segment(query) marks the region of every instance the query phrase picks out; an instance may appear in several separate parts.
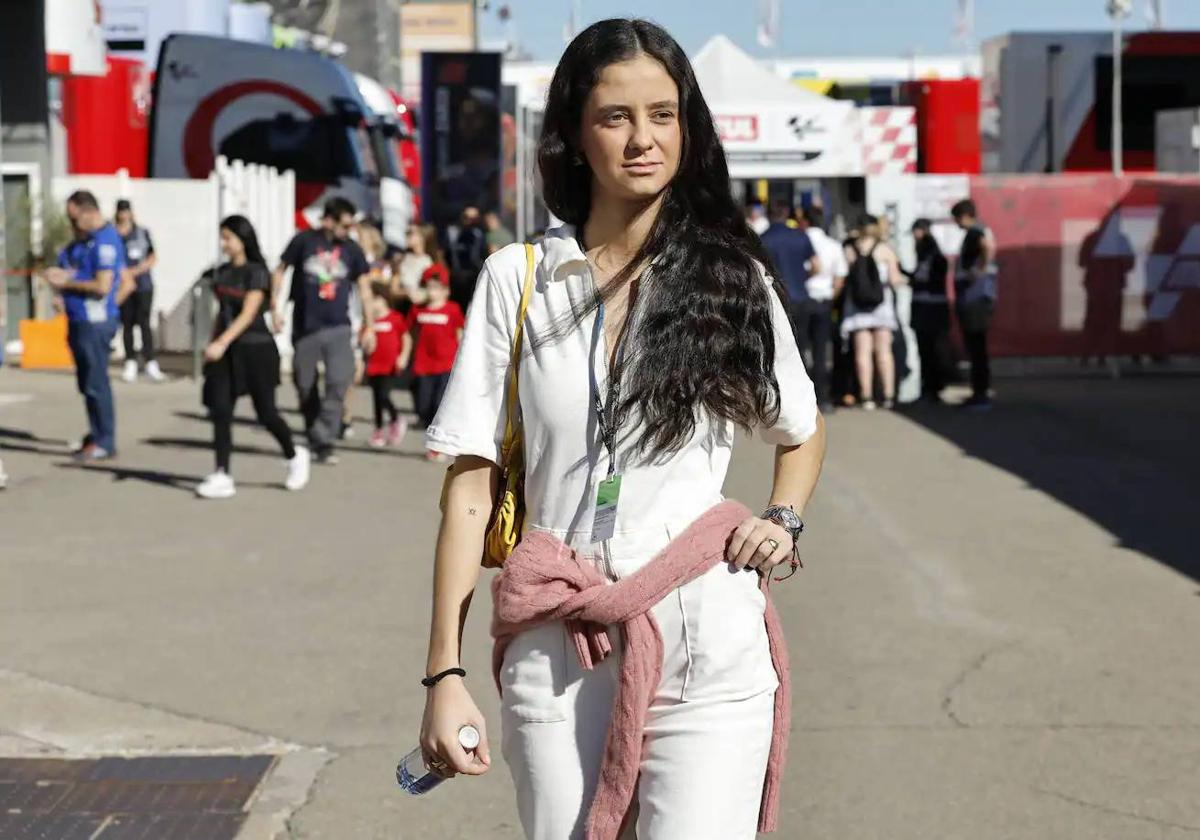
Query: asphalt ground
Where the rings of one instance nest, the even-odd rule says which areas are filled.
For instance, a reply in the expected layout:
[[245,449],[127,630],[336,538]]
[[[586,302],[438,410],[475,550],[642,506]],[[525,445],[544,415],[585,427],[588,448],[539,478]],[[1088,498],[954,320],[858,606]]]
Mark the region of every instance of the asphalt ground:
[[[829,418],[829,459],[807,519],[805,571],[775,591],[790,641],[794,679],[792,751],[783,796],[782,838],[1165,840],[1200,836],[1200,392],[1195,376],[1145,374],[1116,381],[1087,376],[1000,379],[997,408],[983,416],[927,407],[900,413],[841,411]],[[284,755],[258,796],[242,837],[345,838],[519,838],[509,775],[501,760],[485,778],[453,781],[424,798],[407,798],[393,783],[395,761],[414,745],[423,702],[422,676],[441,465],[425,462],[417,435],[395,450],[367,450],[369,393],[356,394],[357,437],[297,495],[280,490],[283,462],[245,403],[234,431],[237,498],[203,503],[191,491],[212,467],[209,429],[193,382],[116,384],[120,459],[84,470],[71,464],[65,448],[82,431],[83,409],[69,375],[0,370],[0,454],[10,481],[0,496],[0,755],[19,757],[239,753]],[[771,450],[748,439],[737,446],[725,493],[758,507],[769,493]],[[497,728],[496,695],[488,675],[487,598],[479,597],[468,625],[465,661],[474,695]],[[295,406],[291,388],[279,390],[284,407]]]

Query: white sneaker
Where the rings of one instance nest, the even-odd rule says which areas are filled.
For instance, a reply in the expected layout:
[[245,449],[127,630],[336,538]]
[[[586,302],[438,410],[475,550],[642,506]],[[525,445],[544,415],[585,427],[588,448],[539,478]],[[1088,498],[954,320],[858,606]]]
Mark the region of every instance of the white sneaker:
[[100,446],[90,443],[85,445],[77,452],[73,454],[74,461],[83,463],[106,460],[113,457],[112,453]]
[[309,448],[302,446],[297,446],[293,457],[287,461],[287,472],[284,484],[285,488],[290,491],[297,491],[303,489],[308,483],[310,476],[311,455]]
[[233,477],[222,471],[217,471],[207,477],[196,489],[197,496],[207,499],[221,499],[234,497],[236,489]]
[[161,370],[160,366],[156,360],[151,360],[146,364],[145,371],[148,378],[154,382],[162,382],[166,381],[167,377]]
[[130,359],[124,363],[122,375],[122,380],[128,383],[136,382],[138,374],[138,365],[136,360]]

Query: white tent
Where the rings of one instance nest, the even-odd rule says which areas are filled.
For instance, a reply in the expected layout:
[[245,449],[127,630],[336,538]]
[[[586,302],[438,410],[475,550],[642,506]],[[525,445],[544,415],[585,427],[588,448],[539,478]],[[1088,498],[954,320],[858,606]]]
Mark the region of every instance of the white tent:
[[693,58],[694,71],[718,126],[727,154],[731,178],[788,178],[854,176],[862,174],[862,152],[856,135],[857,115],[853,103],[832,100],[780,78],[723,35],[713,37]]

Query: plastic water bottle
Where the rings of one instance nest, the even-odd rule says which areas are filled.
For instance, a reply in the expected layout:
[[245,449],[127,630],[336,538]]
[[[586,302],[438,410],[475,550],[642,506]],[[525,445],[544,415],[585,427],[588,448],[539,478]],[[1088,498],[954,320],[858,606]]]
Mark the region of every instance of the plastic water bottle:
[[[397,782],[404,790],[413,795],[422,795],[433,789],[447,779],[426,768],[421,748],[418,747],[405,756],[397,766],[396,771]],[[459,729],[458,739],[461,746],[468,751],[476,750],[481,741],[480,733],[474,726],[466,725]]]

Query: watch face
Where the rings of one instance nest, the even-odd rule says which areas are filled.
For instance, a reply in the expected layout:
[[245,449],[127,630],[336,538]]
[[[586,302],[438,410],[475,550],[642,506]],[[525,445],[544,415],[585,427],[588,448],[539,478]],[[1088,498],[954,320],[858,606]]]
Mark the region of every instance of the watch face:
[[792,508],[782,507],[778,507],[770,510],[771,517],[777,519],[780,524],[788,530],[795,531],[802,528],[802,521]]

